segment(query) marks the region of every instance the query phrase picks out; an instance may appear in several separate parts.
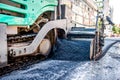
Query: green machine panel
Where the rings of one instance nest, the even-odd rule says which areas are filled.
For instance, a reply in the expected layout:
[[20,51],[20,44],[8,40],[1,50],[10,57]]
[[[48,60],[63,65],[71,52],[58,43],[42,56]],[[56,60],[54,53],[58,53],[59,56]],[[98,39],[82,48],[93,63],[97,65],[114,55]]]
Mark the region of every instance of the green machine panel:
[[[54,11],[55,7],[55,5],[56,7],[58,3],[57,0],[9,0],[7,1],[11,3],[12,4],[10,5],[4,2],[5,0],[2,2],[0,2],[0,23],[6,23],[8,25],[32,25],[39,16],[43,13],[47,11]],[[10,15],[9,13],[13,13],[15,15]],[[20,5],[18,6],[12,5],[13,4]],[[4,11],[9,12],[5,14],[5,13],[2,12],[6,12]],[[17,13],[17,17],[16,15]]]

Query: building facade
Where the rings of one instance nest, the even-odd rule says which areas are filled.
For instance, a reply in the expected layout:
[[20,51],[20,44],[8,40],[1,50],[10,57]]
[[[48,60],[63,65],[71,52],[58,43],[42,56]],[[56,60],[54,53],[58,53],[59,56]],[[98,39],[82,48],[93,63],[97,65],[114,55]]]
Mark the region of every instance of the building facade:
[[73,22],[77,22],[76,25],[77,26],[90,26],[88,27],[93,26],[95,26],[97,11],[97,6],[93,0],[61,0],[61,4],[66,4],[68,8],[72,10],[72,12],[68,13],[68,16],[72,15],[71,18],[71,19]]

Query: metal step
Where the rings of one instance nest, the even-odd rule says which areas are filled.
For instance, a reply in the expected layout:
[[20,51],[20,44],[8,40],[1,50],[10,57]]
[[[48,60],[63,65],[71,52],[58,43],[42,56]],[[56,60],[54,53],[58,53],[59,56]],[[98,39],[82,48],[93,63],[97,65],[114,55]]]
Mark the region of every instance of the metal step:
[[79,27],[73,27],[72,26],[71,31],[95,31],[96,29],[95,28],[91,28]]
[[95,28],[91,28],[77,27],[73,27],[72,26],[71,31],[68,32],[67,36],[69,39],[74,38],[94,38],[95,37],[95,33],[96,29]]

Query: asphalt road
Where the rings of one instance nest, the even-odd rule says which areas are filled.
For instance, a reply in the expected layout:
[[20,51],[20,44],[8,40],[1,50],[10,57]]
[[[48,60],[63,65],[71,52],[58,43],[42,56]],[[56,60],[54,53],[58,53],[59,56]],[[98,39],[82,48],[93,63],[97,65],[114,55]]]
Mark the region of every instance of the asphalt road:
[[58,47],[55,51],[55,53],[53,57],[44,61],[40,61],[40,62],[27,67],[19,70],[14,71],[10,73],[0,77],[0,80],[120,80],[120,42],[120,38],[106,38],[105,41],[105,45],[103,48],[103,52],[106,54],[100,60],[96,61],[89,61],[89,47],[90,41],[88,40],[83,41],[75,40],[68,40],[64,39],[58,40],[57,47]]

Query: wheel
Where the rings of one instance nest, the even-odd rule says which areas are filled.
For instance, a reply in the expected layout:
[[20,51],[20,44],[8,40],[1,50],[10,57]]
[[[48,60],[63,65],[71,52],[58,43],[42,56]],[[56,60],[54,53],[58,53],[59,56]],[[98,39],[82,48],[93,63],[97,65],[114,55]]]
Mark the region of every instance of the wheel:
[[41,43],[38,48],[39,49],[39,53],[42,55],[47,57],[49,54],[51,50],[51,46],[52,48],[51,43],[49,39],[43,39]]
[[54,53],[53,52],[53,48],[56,42],[55,30],[54,29],[50,31],[42,41],[38,48],[38,53],[44,57],[45,59],[52,56]]

